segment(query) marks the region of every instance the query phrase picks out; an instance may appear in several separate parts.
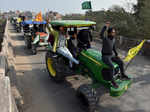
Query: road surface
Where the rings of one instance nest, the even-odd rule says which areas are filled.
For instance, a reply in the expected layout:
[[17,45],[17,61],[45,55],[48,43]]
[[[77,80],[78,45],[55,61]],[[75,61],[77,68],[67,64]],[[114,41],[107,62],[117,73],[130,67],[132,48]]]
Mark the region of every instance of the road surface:
[[[22,33],[16,33],[16,32],[11,24],[9,24],[9,35],[12,41],[11,42],[15,56],[15,65],[16,75],[11,77],[14,82],[12,82],[15,87],[19,92],[21,96],[22,104],[18,107],[24,112],[85,112],[84,110],[75,96],[76,91],[74,90],[80,85],[81,81],[83,84],[85,80],[78,80],[74,78],[68,78],[66,82],[60,85],[55,83],[54,82],[50,80],[48,72],[46,71],[45,60],[45,52],[43,48],[39,48],[38,50],[38,54],[33,56],[25,47],[25,46]],[[99,90],[101,91],[99,105],[99,112],[150,112],[150,60],[145,57],[141,56],[137,56],[133,62],[128,69],[127,73],[132,75],[135,78],[131,87],[124,95],[118,98],[114,98],[108,95],[110,94],[107,93],[103,91],[105,90]],[[97,48],[100,48],[100,45],[96,45]]]

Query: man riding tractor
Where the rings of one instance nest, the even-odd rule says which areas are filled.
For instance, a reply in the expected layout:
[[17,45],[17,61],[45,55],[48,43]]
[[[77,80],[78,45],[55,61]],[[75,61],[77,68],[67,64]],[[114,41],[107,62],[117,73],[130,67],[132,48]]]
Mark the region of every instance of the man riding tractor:
[[47,27],[50,33],[54,36],[54,40],[55,40],[53,44],[52,51],[55,53],[56,52],[62,55],[70,60],[69,62],[70,66],[71,69],[73,65],[72,62],[74,62],[75,64],[79,64],[79,61],[75,59],[67,47],[67,42],[69,39],[70,38],[68,34],[67,33],[67,29],[65,27],[61,26],[54,27],[56,28],[54,30],[50,24],[48,24]]
[[[51,79],[56,82],[59,83],[66,79],[65,78],[65,77],[73,75],[81,75],[88,79],[88,81],[83,84],[81,84],[77,90],[77,96],[82,103],[87,108],[88,112],[95,112],[97,105],[99,97],[96,93],[96,91],[100,90],[104,91],[102,89],[98,89],[103,85],[110,90],[109,91],[109,92],[111,96],[115,97],[120,96],[130,87],[132,80],[128,80],[124,79],[121,78],[119,72],[119,64],[115,63],[113,63],[115,74],[114,72],[113,81],[118,85],[118,89],[115,85],[112,84],[112,80],[110,80],[111,73],[110,75],[110,69],[111,69],[109,65],[105,64],[103,60],[106,56],[100,52],[94,49],[83,49],[79,52],[78,52],[77,56],[72,56],[73,52],[71,55],[69,44],[72,46],[74,39],[76,39],[78,30],[84,27],[89,27],[94,26],[97,24],[96,23],[92,21],[72,20],[60,20],[58,21],[52,21],[47,26],[50,32],[53,36],[54,37],[54,41],[53,46],[48,48],[45,57],[47,70]],[[73,62],[76,63],[75,69],[70,69],[69,62]],[[72,38],[69,42],[68,39],[69,35],[71,37],[72,35]],[[69,31],[66,30],[67,27]],[[87,37],[83,37],[81,38],[85,38]],[[73,51],[75,50],[71,48]],[[69,74],[69,70],[71,71]],[[105,43],[105,38],[104,41]],[[109,81],[108,79],[109,76]]]
[[20,16],[17,18],[16,25],[16,29],[19,34],[21,31],[21,26],[22,20]]
[[[107,22],[105,26],[103,28],[100,34],[101,37],[103,41],[102,52],[102,58],[103,62],[109,66],[110,68],[110,73],[109,78],[111,81],[111,82],[114,87],[118,88],[118,86],[116,82],[114,81],[113,77],[115,73],[114,68],[113,62],[117,63],[119,66],[122,78],[127,79],[129,79],[127,75],[125,75],[124,65],[122,60],[118,57],[118,54],[115,47],[115,40],[116,32],[114,28],[110,28],[110,22]],[[106,33],[106,29],[107,31],[107,36]]]

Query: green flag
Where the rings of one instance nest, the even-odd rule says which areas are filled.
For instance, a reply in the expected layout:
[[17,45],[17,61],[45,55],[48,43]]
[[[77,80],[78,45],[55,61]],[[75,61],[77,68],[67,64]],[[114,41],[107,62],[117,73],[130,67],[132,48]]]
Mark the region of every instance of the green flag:
[[91,2],[92,1],[86,1],[82,3],[82,9],[92,9]]

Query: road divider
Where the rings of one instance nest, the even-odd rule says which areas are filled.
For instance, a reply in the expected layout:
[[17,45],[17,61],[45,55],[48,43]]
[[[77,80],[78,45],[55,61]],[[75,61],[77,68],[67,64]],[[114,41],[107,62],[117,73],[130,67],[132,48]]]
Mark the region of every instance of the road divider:
[[0,112],[18,112],[18,111],[13,95],[12,97],[11,88],[10,79],[7,74],[8,74],[9,69],[9,65],[8,64],[11,59],[10,59],[11,57],[13,61],[13,52],[11,52],[11,48],[9,44],[10,43],[9,39],[8,30],[8,21],[7,21],[5,29],[4,38],[3,36],[2,51],[0,53]]

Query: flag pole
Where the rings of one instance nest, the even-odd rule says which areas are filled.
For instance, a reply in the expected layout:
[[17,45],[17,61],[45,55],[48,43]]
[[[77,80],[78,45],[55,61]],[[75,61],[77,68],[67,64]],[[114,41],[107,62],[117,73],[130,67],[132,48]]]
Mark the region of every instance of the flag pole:
[[133,59],[129,61],[125,68],[125,72],[133,61],[134,59],[134,58]]

